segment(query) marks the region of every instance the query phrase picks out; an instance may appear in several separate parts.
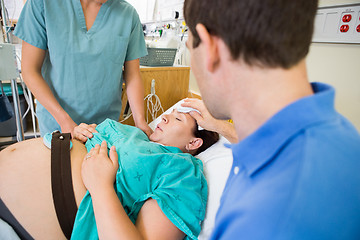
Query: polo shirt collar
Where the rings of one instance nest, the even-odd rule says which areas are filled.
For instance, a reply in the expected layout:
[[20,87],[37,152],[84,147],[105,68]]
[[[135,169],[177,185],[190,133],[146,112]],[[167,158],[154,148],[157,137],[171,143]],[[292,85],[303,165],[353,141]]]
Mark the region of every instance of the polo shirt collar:
[[239,164],[243,165],[248,175],[250,176],[271,160],[274,155],[289,141],[291,141],[292,137],[301,131],[312,125],[315,125],[336,117],[336,112],[334,108],[334,101],[335,91],[333,87],[322,83],[311,83],[314,93],[315,94],[300,99],[281,110],[272,117],[264,124],[252,134],[238,143],[230,145],[233,151],[234,165]]

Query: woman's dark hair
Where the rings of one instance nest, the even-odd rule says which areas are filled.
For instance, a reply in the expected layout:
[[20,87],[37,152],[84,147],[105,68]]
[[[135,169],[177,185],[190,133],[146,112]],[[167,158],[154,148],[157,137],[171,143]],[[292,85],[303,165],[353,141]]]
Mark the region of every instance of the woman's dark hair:
[[196,155],[199,154],[204,151],[210,147],[219,140],[219,134],[215,132],[209,131],[204,129],[199,131],[197,123],[195,126],[193,130],[193,133],[195,137],[200,138],[203,140],[203,143],[201,147],[197,149],[197,151],[192,155]]
[[287,69],[295,65],[307,55],[312,37],[314,20],[318,4],[318,0],[185,0],[184,5],[184,14],[185,20],[193,36],[193,48],[196,48],[200,43],[200,39],[195,28],[198,23],[202,24],[206,27],[210,34],[217,36],[222,39],[229,49],[234,60],[241,58],[249,65],[256,65],[266,67],[281,67]]

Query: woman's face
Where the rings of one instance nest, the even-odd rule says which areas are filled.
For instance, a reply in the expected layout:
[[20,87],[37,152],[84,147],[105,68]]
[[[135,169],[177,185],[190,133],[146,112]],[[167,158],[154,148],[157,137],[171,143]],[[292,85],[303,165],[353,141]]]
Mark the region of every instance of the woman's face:
[[183,152],[187,152],[186,145],[194,138],[195,138],[193,134],[193,130],[196,124],[195,119],[191,117],[188,113],[181,113],[175,110],[170,114],[162,116],[162,120],[157,126],[153,133],[149,138],[152,141],[168,146],[172,146],[180,148]]

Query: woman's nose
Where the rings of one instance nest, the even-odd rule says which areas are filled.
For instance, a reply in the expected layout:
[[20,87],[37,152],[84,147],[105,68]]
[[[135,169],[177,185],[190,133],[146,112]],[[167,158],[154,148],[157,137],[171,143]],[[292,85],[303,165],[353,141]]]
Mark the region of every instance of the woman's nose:
[[164,123],[168,123],[169,119],[168,120],[168,115],[163,115],[163,119]]

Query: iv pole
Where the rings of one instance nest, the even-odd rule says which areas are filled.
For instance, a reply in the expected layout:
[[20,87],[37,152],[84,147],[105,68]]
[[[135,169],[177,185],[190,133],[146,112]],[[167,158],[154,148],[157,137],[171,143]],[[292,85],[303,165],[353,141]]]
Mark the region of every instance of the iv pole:
[[[24,139],[24,131],[23,126],[22,117],[20,109],[20,103],[18,90],[17,85],[17,81],[15,78],[10,80],[11,81],[11,85],[12,91],[15,114],[17,130],[19,134],[19,141],[23,141]],[[9,33],[10,31],[11,26],[8,25],[8,21],[6,12],[5,7],[4,0],[0,0],[0,3],[3,26],[5,31],[4,36],[4,43],[11,43],[11,38]]]

